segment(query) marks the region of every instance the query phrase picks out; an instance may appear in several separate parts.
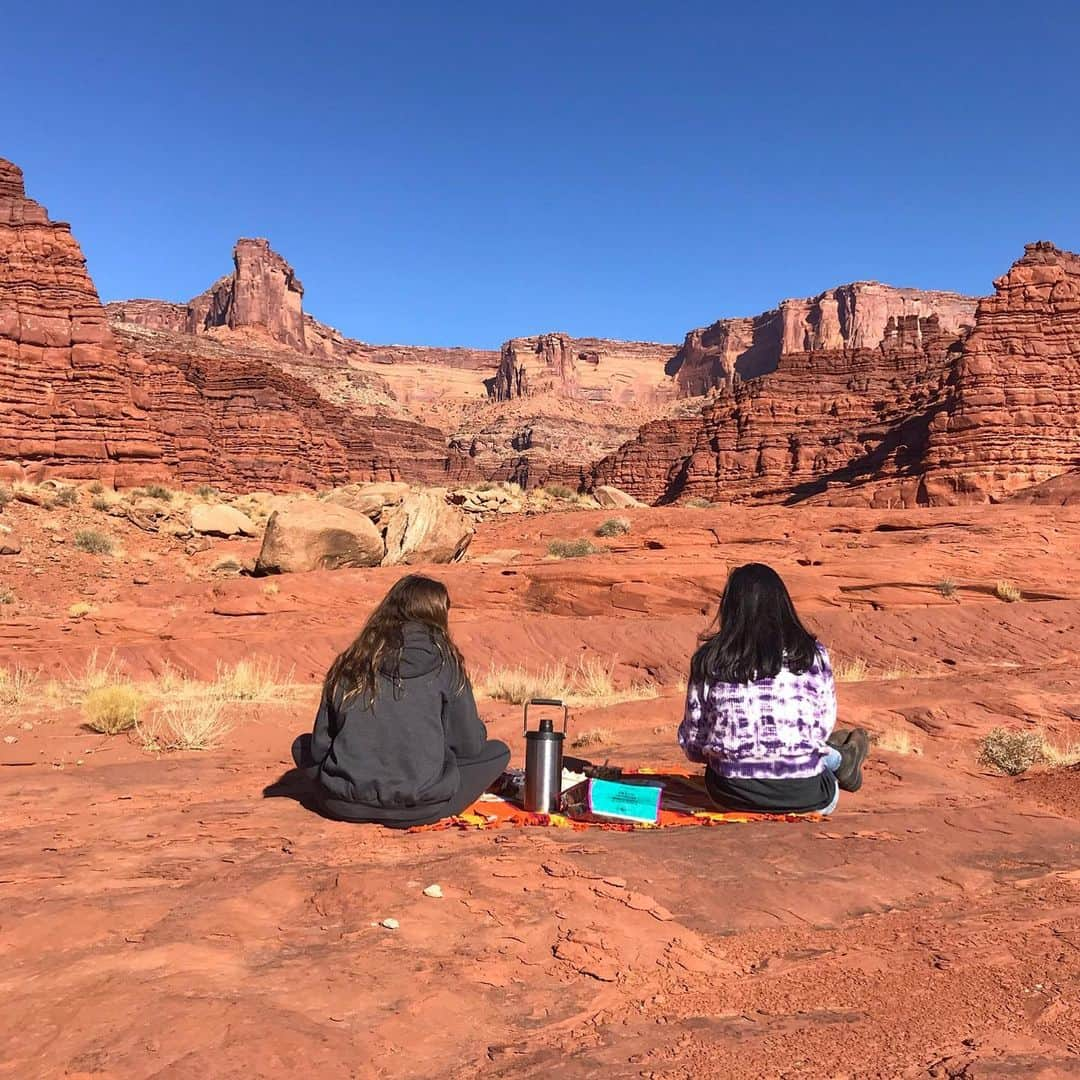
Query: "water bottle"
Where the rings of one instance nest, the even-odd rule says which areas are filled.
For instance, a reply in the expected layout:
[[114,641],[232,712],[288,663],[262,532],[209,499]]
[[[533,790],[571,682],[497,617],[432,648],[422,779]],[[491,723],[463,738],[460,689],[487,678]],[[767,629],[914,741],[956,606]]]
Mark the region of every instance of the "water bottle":
[[[550,814],[560,812],[563,749],[568,717],[568,708],[562,701],[554,699],[532,699],[524,705],[523,732],[526,740],[524,808],[527,812]],[[549,706],[563,709],[563,727],[561,731],[555,731],[551,718],[543,718],[537,730],[528,730],[528,710],[530,705]]]

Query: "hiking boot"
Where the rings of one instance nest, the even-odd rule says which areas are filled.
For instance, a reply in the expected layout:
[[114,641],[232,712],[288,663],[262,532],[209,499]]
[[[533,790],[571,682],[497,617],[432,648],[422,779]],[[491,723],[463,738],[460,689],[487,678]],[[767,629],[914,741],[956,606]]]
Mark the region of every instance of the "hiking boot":
[[829,736],[826,740],[827,745],[840,751],[855,729],[836,728]]
[[[868,755],[870,746],[869,734],[863,729],[858,728],[834,733],[827,741],[833,748],[838,750],[841,756],[841,763],[835,774],[838,785],[843,791],[856,792],[862,787],[862,766]],[[843,736],[843,741],[839,741],[838,736]]]

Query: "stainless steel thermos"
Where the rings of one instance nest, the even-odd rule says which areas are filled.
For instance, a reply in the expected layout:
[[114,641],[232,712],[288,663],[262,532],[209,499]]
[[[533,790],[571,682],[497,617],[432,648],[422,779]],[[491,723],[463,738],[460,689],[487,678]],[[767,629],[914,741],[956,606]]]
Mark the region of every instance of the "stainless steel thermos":
[[[527,812],[540,813],[557,813],[560,809],[563,749],[568,717],[568,708],[562,701],[554,699],[533,699],[525,704],[523,724],[526,742],[524,808]],[[563,726],[561,731],[555,731],[551,718],[543,718],[537,730],[528,730],[528,711],[530,706],[550,706],[563,709]]]

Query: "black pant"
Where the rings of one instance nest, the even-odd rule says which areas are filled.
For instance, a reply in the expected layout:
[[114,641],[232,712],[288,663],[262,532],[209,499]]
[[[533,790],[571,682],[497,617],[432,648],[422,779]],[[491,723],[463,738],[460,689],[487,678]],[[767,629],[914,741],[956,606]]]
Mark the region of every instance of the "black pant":
[[[358,823],[377,823],[392,828],[408,828],[418,825],[432,824],[440,820],[459,814],[478,799],[506,769],[510,759],[510,748],[501,740],[488,740],[481,754],[474,758],[457,758],[460,781],[458,792],[447,802],[401,808],[382,808],[345,803],[340,800],[328,798],[324,790],[316,784],[321,808],[331,817]],[[303,762],[311,762],[310,735],[300,735],[293,744],[293,758],[299,767],[304,768]]]

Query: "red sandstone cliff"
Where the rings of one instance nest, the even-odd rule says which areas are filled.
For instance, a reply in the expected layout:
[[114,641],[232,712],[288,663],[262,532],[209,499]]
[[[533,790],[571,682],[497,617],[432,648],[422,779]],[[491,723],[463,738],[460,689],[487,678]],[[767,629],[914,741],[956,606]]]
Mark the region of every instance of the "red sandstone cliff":
[[595,466],[591,482],[615,484],[643,499],[660,502],[694,495],[720,501],[821,501],[901,506],[994,501],[1080,465],[1080,257],[1044,243],[1029,245],[1023,258],[996,284],[996,294],[978,303],[974,329],[957,335],[937,316],[890,318],[878,348],[814,349],[783,353],[775,370],[744,382],[737,377],[724,385],[696,418],[657,421],[643,427],[636,438]]
[[161,452],[149,416],[150,402],[141,383],[147,366],[139,357],[122,357],[117,351],[81,251],[67,224],[49,220],[45,209],[25,196],[22,173],[15,165],[0,158],[0,473],[18,478],[26,469],[56,471],[73,476],[111,475],[124,482],[158,474]]
[[553,393],[565,398],[614,404],[652,404],[674,398],[674,388],[664,368],[676,353],[676,346],[646,342],[630,342],[592,338],[573,338],[563,333],[550,333],[532,337],[512,339],[504,343],[491,394],[498,402]]
[[[123,314],[147,321],[119,341],[110,330],[78,245],[66,224],[50,222],[44,209],[25,197],[21,171],[0,159],[0,472],[11,477],[100,477],[122,485],[165,477],[194,482],[210,481],[226,487],[284,487],[382,479],[440,482],[452,469],[443,432],[373,407],[366,412],[335,406],[309,384],[287,373],[272,349],[264,357],[186,347],[196,339],[176,333],[173,306],[138,300],[119,306]],[[235,289],[224,313],[259,312],[278,286],[299,296],[292,273],[272,262],[269,286]],[[243,252],[236,262],[241,286],[252,264]],[[451,471],[469,473],[469,462],[460,462]],[[294,322],[279,321],[287,337]]]
[[995,284],[995,294],[979,301],[975,327],[951,376],[947,406],[933,421],[925,466],[927,495],[936,503],[994,501],[1080,466],[1080,256],[1059,249],[1047,241],[1027,245],[1024,256]]
[[842,285],[811,298],[784,300],[777,308],[752,317],[722,319],[708,327],[690,331],[672,363],[681,396],[697,396],[733,382],[736,375],[744,380],[774,371],[785,353],[876,348],[881,344],[890,320],[937,315],[939,328],[954,335],[973,324],[976,299],[949,292],[899,288],[871,281]]

